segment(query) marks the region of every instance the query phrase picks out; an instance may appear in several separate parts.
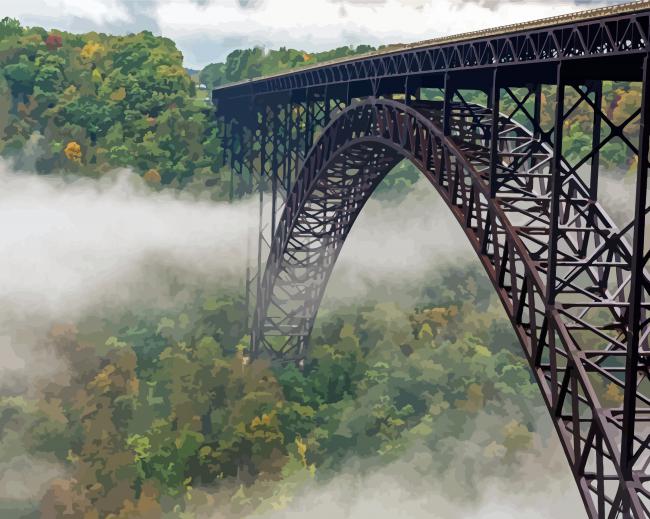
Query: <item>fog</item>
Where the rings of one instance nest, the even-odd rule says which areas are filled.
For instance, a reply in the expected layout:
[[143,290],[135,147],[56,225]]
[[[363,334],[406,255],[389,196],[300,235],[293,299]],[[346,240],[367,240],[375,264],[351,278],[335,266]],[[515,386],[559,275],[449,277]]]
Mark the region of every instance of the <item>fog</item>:
[[53,478],[61,477],[65,472],[59,464],[37,459],[26,455],[20,455],[0,463],[0,500],[27,500],[40,497],[39,495]]
[[[245,200],[234,204],[217,203],[171,192],[155,192],[136,175],[128,170],[113,171],[99,180],[42,176],[27,171],[14,171],[10,163],[0,160],[0,397],[7,397],[34,389],[38,382],[65,375],[66,365],[48,348],[47,333],[57,323],[74,323],[85,318],[137,307],[166,309],[191,298],[194,288],[211,284],[236,287],[240,282],[246,256],[246,239],[256,227],[255,202]],[[0,436],[0,500],[39,499],[48,481],[63,474],[65,470],[57,463],[14,453],[23,451],[20,438]]]
[[[112,310],[131,307],[164,308],[191,296],[192,287],[212,284],[238,286],[243,276],[251,242],[257,228],[257,200],[245,200],[230,205],[167,192],[154,192],[130,171],[116,171],[99,180],[81,179],[71,180],[13,171],[6,162],[0,162],[0,396],[14,393],[16,380],[28,385],[31,379],[43,379],[65,368],[42,346],[49,327],[55,322],[71,322]],[[464,500],[454,490],[454,473],[438,474],[427,468],[427,459],[435,455],[426,449],[407,455],[384,469],[360,469],[352,460],[344,472],[325,483],[309,482],[285,511],[263,516],[272,519],[303,517],[307,512],[312,519],[329,519],[465,517],[470,519],[554,517],[582,517],[582,506],[556,441],[540,450],[540,457],[523,461],[522,474],[528,474],[534,484],[509,488],[501,478],[487,479],[478,484],[476,499]],[[477,261],[463,233],[432,187],[423,181],[401,201],[393,204],[372,198],[358,220],[344,248],[327,293],[327,300],[352,302],[369,297],[393,300],[407,299],[410,288],[418,286],[432,270],[451,263],[456,265]],[[0,456],[0,498],[38,498],[45,483],[63,472],[59,465],[5,451]],[[466,456],[459,460],[459,470],[469,470],[472,461]]]
[[[579,519],[586,516],[578,491],[550,422],[541,408],[531,451],[519,455],[511,465],[506,465],[496,456],[492,465],[476,460],[486,455],[486,449],[479,445],[483,428],[490,429],[498,418],[481,412],[467,420],[468,427],[473,428],[478,436],[466,439],[448,438],[439,446],[429,446],[416,443],[389,463],[383,457],[348,458],[340,471],[331,477],[315,478],[299,473],[286,480],[280,490],[275,492],[272,500],[281,505],[277,511],[269,511],[268,507],[250,515],[251,519],[297,519],[305,517],[312,519],[542,519]],[[199,519],[229,519],[234,515],[228,508],[229,498],[219,494],[214,499],[219,505]],[[245,499],[253,499],[258,491],[266,492],[262,483],[259,489],[255,486],[245,490]],[[441,470],[439,457],[445,458],[454,457],[449,469]]]
[[59,178],[13,173],[5,162],[0,162],[0,304],[61,318],[71,318],[97,305],[117,306],[147,300],[159,301],[171,291],[160,271],[171,267],[204,278],[227,280],[241,272],[248,233],[256,224],[252,200],[233,204],[208,202],[179,196],[168,192],[154,193],[144,185],[138,176],[125,170],[113,172],[100,180],[79,180],[67,182]]
[[14,171],[4,160],[0,165],[0,388],[11,386],[19,375],[22,382],[54,372],[62,368],[43,346],[43,340],[50,326],[57,322],[74,322],[88,315],[101,315],[108,311],[140,307],[166,308],[189,298],[194,288],[211,283],[230,285],[239,283],[246,254],[246,238],[256,225],[254,202],[245,200],[234,204],[216,203],[168,192],[154,192],[136,175],[126,170],[112,172],[100,180],[78,179],[74,181]]
[[296,519],[308,516],[312,519],[457,519],[515,519],[567,518],[578,519],[586,516],[581,500],[559,450],[548,446],[536,457],[523,457],[517,473],[520,478],[485,478],[472,490],[453,486],[453,473],[440,474],[421,469],[433,454],[426,450],[419,450],[386,467],[376,469],[363,474],[353,470],[347,470],[326,484],[313,483],[307,486],[288,507],[280,512],[263,515],[264,519]]
[[[434,188],[422,177],[410,192],[398,202],[387,202],[375,197],[370,199],[356,221],[343,247],[327,289],[324,304],[330,305],[367,298],[391,300],[400,300],[403,296],[407,297],[438,270],[451,266],[460,267],[473,264],[482,272],[479,260],[460,226]],[[601,171],[599,178],[599,203],[618,227],[623,228],[632,221],[634,209],[634,177],[621,171]],[[625,236],[631,242],[632,227]]]
[[[61,367],[41,346],[46,332],[54,322],[74,322],[85,317],[136,307],[166,308],[192,296],[192,289],[210,284],[242,287],[246,264],[254,255],[258,213],[256,198],[233,203],[219,203],[169,191],[153,192],[138,176],[126,170],[114,171],[99,180],[42,176],[23,171],[13,171],[8,162],[0,161],[0,375],[0,387],[6,386],[8,372],[20,372],[29,367],[29,377],[38,377]],[[445,264],[477,261],[463,233],[432,187],[424,181],[398,203],[371,199],[357,221],[342,252],[328,290],[326,302],[363,300],[368,297],[407,301],[410,289],[417,287],[429,272]]]
[[387,202],[375,197],[370,199],[357,219],[340,254],[327,290],[325,303],[371,297],[394,301],[412,292],[436,269],[449,265],[461,266],[473,262],[478,266],[479,261],[462,229],[431,184],[423,177],[406,196],[397,202]]

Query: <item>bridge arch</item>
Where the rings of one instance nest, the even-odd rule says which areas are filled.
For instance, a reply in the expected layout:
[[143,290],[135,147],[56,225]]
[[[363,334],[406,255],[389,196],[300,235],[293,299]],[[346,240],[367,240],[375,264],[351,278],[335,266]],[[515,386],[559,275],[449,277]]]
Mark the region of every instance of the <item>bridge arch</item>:
[[[442,107],[437,102],[421,102],[411,105],[384,99],[368,99],[344,110],[325,129],[308,154],[275,231],[262,281],[253,324],[253,349],[259,349],[268,334],[300,339],[280,346],[277,351],[286,359],[286,348],[298,350],[305,347],[323,294],[341,248],[357,217],[381,180],[403,159],[409,160],[432,184],[463,229],[497,290],[509,314],[521,324],[527,304],[510,295],[528,291],[530,286],[517,291],[517,280],[523,276],[533,284],[535,292],[543,299],[545,291],[544,281],[532,264],[545,247],[525,245],[514,229],[513,217],[490,196],[490,182],[486,162],[484,141],[489,140],[491,122],[486,120],[487,110],[476,107],[468,114],[474,125],[470,133],[458,124],[454,136],[445,136],[437,122]],[[552,153],[520,125],[501,130],[504,143],[511,138],[527,139],[526,146],[535,148],[536,171],[548,166]],[[540,189],[548,190],[548,182],[538,182]],[[526,181],[521,187],[532,186],[534,182]],[[540,196],[540,205],[549,206]],[[458,110],[469,110],[466,104]],[[273,347],[265,349],[273,353]]]
[[[590,517],[603,516],[604,509],[645,509],[645,481],[630,481],[620,468],[620,425],[613,411],[604,409],[592,379],[594,374],[622,388],[625,383],[614,374],[624,368],[624,355],[610,356],[613,350],[625,351],[626,312],[608,307],[617,334],[614,338],[597,331],[597,326],[588,327],[609,345],[586,354],[572,332],[575,322],[582,323],[586,310],[572,311],[571,303],[550,304],[548,285],[560,282],[549,269],[553,149],[523,127],[503,117],[493,122],[490,109],[461,103],[451,109],[453,123],[447,136],[440,125],[442,105],[435,102],[404,103],[386,99],[368,98],[343,110],[324,129],[306,157],[275,230],[260,287],[252,327],[252,354],[264,352],[286,359],[302,357],[330,275],[347,236],[361,210],[385,175],[404,158],[410,160],[435,188],[464,231],[495,288],[516,333],[550,413]],[[597,238],[599,223],[612,221],[600,206],[592,204],[590,214],[573,216],[567,203],[561,224],[575,229],[575,246],[583,257],[609,259],[599,267],[576,267],[561,282],[578,284],[579,278],[592,283],[605,300],[626,297],[623,290],[613,295],[608,278],[620,279],[632,255],[621,231],[611,240]],[[575,198],[588,194],[577,178],[562,185],[564,197]],[[621,485],[607,491],[596,484],[606,479]],[[650,400],[638,390],[637,399],[647,406]],[[499,153],[498,167],[490,157],[490,153]],[[618,358],[618,364],[606,364],[612,358]],[[646,446],[638,440],[640,454]],[[490,139],[495,130],[499,139]]]

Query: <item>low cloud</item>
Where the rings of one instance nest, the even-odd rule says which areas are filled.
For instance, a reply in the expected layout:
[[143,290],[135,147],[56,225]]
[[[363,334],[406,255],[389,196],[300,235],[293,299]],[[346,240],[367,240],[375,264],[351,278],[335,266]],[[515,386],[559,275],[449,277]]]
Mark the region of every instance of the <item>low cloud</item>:
[[601,171],[598,180],[598,201],[603,208],[614,222],[618,228],[622,228],[629,224],[634,219],[634,205],[636,186],[636,174],[627,174],[623,171]]
[[130,20],[130,14],[129,3],[122,0],[25,0],[13,1],[3,2],[3,8],[4,14],[25,20],[32,18],[37,18],[44,21],[48,20],[54,23],[61,21],[62,26],[69,24],[73,18],[86,20],[88,24],[101,25],[113,22],[126,22]]
[[223,60],[228,53],[234,49],[232,42],[246,42],[246,46],[258,45],[269,48],[285,46],[313,51],[322,51],[343,45],[369,44],[374,45],[405,43],[557,15],[606,4],[608,2],[592,2],[587,5],[565,0],[539,1],[515,1],[495,2],[491,1],[419,0],[311,0],[307,2],[297,2],[290,0],[261,0],[254,8],[242,7],[238,0],[212,0],[202,5],[176,0],[158,2],[156,10],[156,18],[162,33],[178,42],[190,66]]
[[245,200],[234,204],[211,202],[169,192],[153,193],[138,176],[125,170],[112,173],[100,180],[78,179],[73,181],[12,171],[7,162],[0,162],[0,376],[4,390],[27,377],[38,377],[56,370],[59,363],[43,345],[48,329],[56,322],[74,322],[87,316],[100,316],[139,307],[165,309],[190,299],[198,288],[213,285],[236,288],[242,281],[248,248],[247,241],[257,227],[254,201]]
[[156,274],[167,267],[209,278],[226,280],[243,271],[242,259],[246,252],[246,238],[255,225],[254,202],[243,201],[232,205],[179,197],[171,192],[151,193],[137,176],[126,171],[117,172],[101,180],[77,180],[70,183],[61,179],[11,172],[6,163],[0,163],[0,307],[10,306],[63,318],[72,317],[97,303],[116,306],[147,298],[156,299],[170,290]]
[[25,455],[20,455],[0,464],[0,500],[15,501],[37,500],[41,498],[49,483],[52,479],[63,476],[65,472],[60,464],[46,461]]
[[524,489],[520,483],[495,478],[484,481],[478,493],[467,495],[465,499],[441,491],[434,475],[423,475],[416,472],[405,459],[385,469],[380,469],[367,476],[345,474],[320,487],[315,485],[303,493],[287,510],[263,517],[266,519],[299,519],[308,514],[311,519],[359,519],[371,517],[375,519],[443,519],[453,518],[474,519],[498,519],[513,518],[524,519],[579,518],[585,515],[575,484],[569,477],[555,478],[545,478],[540,472],[539,463],[529,474],[533,488]]
[[326,301],[361,298],[369,296],[394,301],[409,294],[438,269],[449,265],[462,266],[473,263],[478,266],[479,262],[461,227],[432,185],[423,178],[400,202],[388,202],[376,197],[371,198],[356,221],[343,247],[326,292]]
[[[475,519],[498,519],[515,518],[522,519],[583,518],[585,513],[580,496],[561,448],[552,431],[548,420],[540,417],[538,430],[544,432],[536,439],[537,445],[533,451],[518,456],[517,460],[506,465],[496,457],[492,463],[478,459],[484,456],[478,443],[458,440],[451,453],[416,445],[394,462],[387,464],[379,459],[350,459],[339,474],[323,482],[313,480],[299,488],[289,505],[277,512],[253,515],[265,519],[296,519],[308,516],[314,519],[445,519],[452,518]],[[467,423],[480,434],[480,423],[487,418],[478,415],[475,423]],[[448,469],[441,469],[440,457],[454,458]]]

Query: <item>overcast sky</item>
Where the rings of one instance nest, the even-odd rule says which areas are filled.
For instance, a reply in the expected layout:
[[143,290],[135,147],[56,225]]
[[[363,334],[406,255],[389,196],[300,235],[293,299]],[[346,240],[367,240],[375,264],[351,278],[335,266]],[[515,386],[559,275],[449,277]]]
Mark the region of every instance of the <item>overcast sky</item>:
[[285,46],[311,51],[326,50],[340,45],[406,43],[451,34],[545,17],[616,2],[580,0],[261,0],[0,0],[0,15],[18,18],[25,25],[36,25],[79,32],[96,31],[118,34],[147,30],[172,38],[183,52],[186,67],[199,68],[211,62],[221,61],[233,49],[258,45],[269,48]]

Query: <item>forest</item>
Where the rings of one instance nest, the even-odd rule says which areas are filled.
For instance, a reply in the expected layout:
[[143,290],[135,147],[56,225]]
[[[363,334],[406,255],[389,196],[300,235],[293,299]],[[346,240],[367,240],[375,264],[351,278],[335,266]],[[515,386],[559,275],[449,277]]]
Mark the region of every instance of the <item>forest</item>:
[[[468,500],[491,477],[519,486],[526,477],[526,457],[544,458],[554,440],[540,397],[503,310],[478,262],[451,262],[425,272],[415,286],[406,286],[392,299],[370,295],[353,301],[327,303],[318,319],[305,367],[248,360],[247,312],[241,282],[197,284],[189,297],[172,305],[130,307],[84,317],[74,322],[51,322],[39,344],[64,365],[64,375],[2,385],[0,392],[0,482],[6,480],[11,460],[20,454],[58,467],[56,477],[46,478],[34,492],[0,492],[1,518],[87,519],[268,517],[291,506],[304,489],[327,484],[352,466],[365,475],[404,459],[419,459],[421,474],[434,476],[449,499]],[[367,45],[314,54],[285,48],[270,52],[257,48],[240,50],[192,75],[183,66],[183,58],[173,41],[145,32],[120,37],[97,33],[77,34],[24,26],[7,17],[0,22],[0,155],[16,169],[64,179],[72,185],[80,179],[97,181],[117,168],[127,168],[153,192],[168,190],[227,204],[229,171],[223,166],[219,136],[208,97],[211,88],[225,83],[375,50]],[[397,204],[418,183],[418,174],[403,165],[384,182],[381,195],[387,204]],[[624,120],[639,93],[623,83],[607,89],[606,111],[613,120]],[[604,166],[626,172],[635,166],[614,142],[602,152]],[[579,117],[567,129],[567,154],[586,146]],[[622,396],[614,385],[602,388],[606,403],[620,403]]]

